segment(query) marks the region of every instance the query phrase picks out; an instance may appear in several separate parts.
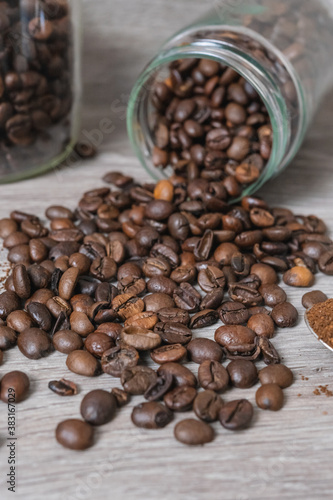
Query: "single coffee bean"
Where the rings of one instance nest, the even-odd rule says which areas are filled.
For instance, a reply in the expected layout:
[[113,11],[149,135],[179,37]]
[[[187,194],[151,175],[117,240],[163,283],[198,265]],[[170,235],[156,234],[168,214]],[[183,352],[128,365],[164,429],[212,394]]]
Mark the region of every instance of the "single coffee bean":
[[53,345],[56,350],[65,354],[68,354],[73,351],[80,350],[83,346],[83,342],[82,337],[72,330],[59,330],[54,334],[52,339]]
[[15,292],[11,291],[6,291],[0,294],[0,319],[2,319],[6,320],[7,316],[12,312],[18,309],[20,309],[20,300],[18,296]]
[[218,328],[215,333],[215,341],[230,352],[233,353],[238,353],[238,354],[250,352],[254,349],[255,345],[256,334],[249,328],[237,325],[237,326],[227,325]]
[[65,271],[60,280],[59,285],[59,296],[65,300],[69,300],[72,296],[78,280],[80,272],[79,272],[78,268],[72,267],[71,267],[66,271]]
[[247,322],[249,315],[248,309],[243,304],[234,302],[225,302],[219,309],[219,314],[220,318],[225,325],[241,325]]
[[215,310],[219,308],[221,306],[224,296],[224,290],[219,288],[220,289],[215,289],[212,291],[206,294],[204,298],[202,299],[200,307],[201,310],[207,309],[211,309]]
[[273,321],[269,315],[265,314],[261,314],[259,313],[250,317],[247,323],[247,327],[254,331],[257,336],[263,336],[269,339],[274,336],[275,326]]
[[311,271],[305,267],[296,266],[291,269],[285,272],[283,276],[283,280],[287,285],[297,287],[310,287],[313,285],[315,278]]
[[115,377],[120,377],[123,371],[128,368],[132,368],[138,364],[139,359],[139,355],[138,351],[134,348],[129,346],[123,345],[120,346],[118,345],[104,352],[102,356],[101,362],[102,370],[106,373]]
[[145,309],[146,311],[159,312],[161,309],[166,308],[171,308],[175,306],[173,299],[168,295],[164,293],[161,293],[157,292],[152,294],[144,296]]
[[17,341],[17,336],[15,330],[7,326],[0,326],[0,350],[3,351],[10,349],[10,348],[15,346]]
[[144,311],[141,313],[139,313],[127,319],[124,324],[125,327],[130,326],[138,327],[150,330],[154,328],[158,321],[158,317],[157,314],[152,311]]
[[197,394],[197,390],[193,387],[187,386],[181,386],[175,388],[164,396],[163,400],[165,404],[170,410],[175,411],[181,411],[181,412],[190,410],[192,408],[193,402]]
[[218,312],[214,311],[215,310],[205,309],[207,310],[202,310],[192,316],[189,326],[191,329],[195,329],[202,328],[213,325],[214,324],[218,321]]
[[126,405],[130,400],[130,395],[125,391],[119,388],[113,388],[111,392],[115,398],[116,400],[117,406],[120,408]]
[[135,366],[131,368],[126,368],[121,374],[121,382],[123,386],[125,391],[131,394],[135,395],[139,395],[143,394],[147,391],[150,386],[156,382],[157,378],[156,372],[152,369],[148,367],[144,366]]
[[282,288],[277,285],[273,284],[269,284],[267,285],[262,285],[259,289],[259,291],[263,298],[266,306],[271,307],[273,307],[277,305],[287,301],[287,296],[285,292]]
[[16,294],[22,299],[25,299],[29,297],[31,293],[31,288],[30,279],[26,269],[24,265],[19,264],[14,267],[13,272],[13,281]]
[[131,418],[134,425],[138,427],[149,429],[155,429],[162,428],[169,424],[173,417],[173,413],[166,407],[162,403],[154,401],[142,403],[134,408],[132,412]]
[[28,313],[31,317],[34,322],[38,325],[38,327],[45,331],[50,331],[52,326],[52,318],[50,313],[46,306],[42,304],[35,302],[30,302],[26,309]]
[[226,390],[229,384],[229,375],[226,369],[217,361],[205,360],[199,367],[198,373],[198,377],[200,385],[205,389],[217,391],[222,391]]
[[209,390],[205,390],[198,393],[193,403],[193,409],[198,418],[206,422],[213,422],[218,419],[219,413],[224,404],[220,396],[213,391]]
[[30,381],[27,375],[20,371],[13,371],[4,375],[0,382],[1,394],[0,392],[1,399],[4,403],[8,403],[8,399],[9,400],[13,399],[13,394],[15,394],[15,403],[18,403],[22,401],[27,397],[29,390],[30,385]]
[[196,313],[199,309],[201,300],[201,296],[199,292],[193,287],[189,283],[181,283],[179,287],[173,294],[174,301],[177,307],[191,313]]
[[328,298],[326,294],[321,291],[317,290],[313,290],[313,291],[307,293],[303,295],[302,300],[302,304],[304,308],[308,309],[312,307],[314,305],[318,303],[325,302]]
[[163,346],[153,350],[150,354],[153,361],[159,364],[162,364],[170,362],[179,362],[186,357],[187,353],[186,349],[183,345],[179,344],[173,344],[169,345]]
[[174,323],[180,323],[187,326],[190,320],[189,312],[178,308],[164,308],[159,311],[158,315],[160,322],[167,323],[173,322]]
[[70,323],[71,329],[83,337],[86,337],[95,330],[94,326],[85,313],[81,312],[73,311],[70,316]]
[[108,350],[113,347],[114,347],[114,343],[112,339],[106,334],[102,332],[95,331],[87,336],[85,343],[85,349],[96,357],[101,358],[104,352]]
[[214,431],[212,427],[208,424],[204,422],[193,419],[186,419],[177,423],[174,429],[174,435],[177,440],[184,444],[189,445],[202,445],[211,442],[214,438]]
[[265,264],[260,263],[258,264],[254,264],[251,268],[251,274],[254,274],[258,276],[260,280],[262,285],[272,284],[276,284],[278,280],[277,274],[273,268]]
[[161,339],[158,333],[153,332],[146,329],[134,326],[128,326],[123,329],[121,335],[121,339],[128,345],[140,351],[151,350],[157,348],[161,343]]
[[227,369],[229,374],[232,385],[239,388],[243,389],[252,387],[256,383],[258,378],[258,374],[257,369],[253,362],[246,360],[235,360],[228,364]]
[[167,322],[161,322],[156,324],[154,328],[154,332],[158,333],[160,336],[162,341],[167,344],[178,344],[185,345],[191,340],[192,336],[191,330],[181,323]]
[[82,416],[85,421],[92,425],[96,426],[103,425],[111,421],[114,416],[116,411],[117,405],[116,399],[113,394],[104,390],[97,389],[92,391],[85,395],[81,403],[80,410]]
[[34,321],[26,311],[19,310],[17,311],[12,311],[7,318],[7,326],[19,333],[23,332],[25,330],[34,326]]
[[10,235],[15,232],[17,231],[18,227],[17,223],[12,219],[10,218],[2,218],[4,219],[0,219],[0,238],[5,239]]
[[79,375],[90,377],[98,375],[100,372],[100,366],[99,362],[93,355],[86,351],[76,350],[69,353],[67,357],[66,364],[69,370]]
[[56,435],[56,440],[63,446],[70,449],[75,450],[85,450],[93,445],[93,441],[94,431],[92,426],[86,422],[78,419],[68,419],[58,424],[55,435]]
[[298,313],[296,309],[292,304],[288,302],[281,303],[274,307],[272,311],[271,316],[276,325],[281,328],[293,327],[297,323],[298,317]]
[[48,386],[50,390],[61,396],[72,396],[77,394],[77,388],[76,384],[70,381],[65,379],[62,379],[58,381],[57,380],[51,381],[49,382]]
[[333,275],[333,251],[329,250],[321,255],[318,261],[318,266],[321,272],[327,275]]
[[240,399],[226,403],[222,408],[219,413],[219,419],[222,426],[226,429],[235,431],[244,429],[250,426],[253,416],[253,406],[248,400],[244,399]]
[[282,364],[273,364],[266,367],[259,371],[259,379],[262,385],[271,384],[276,384],[283,389],[289,387],[293,382],[293,373],[289,368]]
[[207,338],[198,338],[191,340],[187,346],[187,350],[190,360],[196,363],[201,364],[206,360],[210,360],[214,361],[221,362],[223,358],[223,351],[221,347],[215,342]]
[[270,383],[261,386],[256,393],[256,403],[261,409],[274,411],[278,411],[282,408],[284,400],[283,392],[279,385],[275,383]]
[[28,328],[20,333],[17,344],[20,350],[27,358],[32,359],[39,359],[48,355],[51,349],[51,343],[50,339],[46,333],[42,330],[38,328]]
[[177,363],[169,362],[164,364],[159,367],[157,372],[159,376],[167,376],[167,374],[171,374],[173,377],[175,387],[176,386],[186,386],[197,387],[197,380],[194,374],[186,367]]

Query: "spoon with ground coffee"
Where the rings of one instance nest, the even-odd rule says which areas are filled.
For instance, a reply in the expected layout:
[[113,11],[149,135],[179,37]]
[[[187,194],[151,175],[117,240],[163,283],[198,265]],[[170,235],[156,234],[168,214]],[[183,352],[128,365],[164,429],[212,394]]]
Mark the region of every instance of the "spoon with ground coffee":
[[314,305],[305,312],[305,322],[310,332],[328,349],[333,352],[333,299],[330,299],[323,302],[318,303]]

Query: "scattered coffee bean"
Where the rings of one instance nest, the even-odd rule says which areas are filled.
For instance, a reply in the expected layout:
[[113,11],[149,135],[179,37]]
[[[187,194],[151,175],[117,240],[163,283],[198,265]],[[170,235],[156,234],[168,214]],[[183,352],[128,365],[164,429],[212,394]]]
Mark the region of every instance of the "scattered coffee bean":
[[142,403],[133,409],[131,418],[134,425],[138,427],[149,429],[155,429],[162,428],[169,424],[173,417],[172,411],[171,411],[161,403],[153,401],[151,402]]
[[312,307],[314,305],[318,303],[325,302],[328,298],[324,292],[318,290],[314,290],[312,291],[307,293],[303,295],[302,300],[302,304],[304,308],[308,309]]
[[57,441],[63,446],[70,449],[75,450],[85,450],[93,445],[94,433],[93,427],[88,423],[78,419],[68,419],[58,424],[57,428],[55,433]]
[[298,313],[296,309],[292,304],[288,302],[281,303],[274,307],[272,311],[271,316],[276,325],[281,328],[293,327],[297,323],[298,317]]
[[266,410],[277,411],[281,409],[283,405],[284,399],[283,392],[279,385],[275,383],[269,383],[264,385],[263,385],[257,390],[256,395],[256,402],[258,406],[262,409]]
[[204,422],[193,419],[186,419],[177,423],[174,429],[174,435],[177,440],[184,444],[189,445],[202,445],[211,442],[214,438],[214,432],[212,427],[208,424]]
[[253,406],[249,401],[245,399],[240,399],[242,400],[237,400],[226,403],[222,408],[219,413],[219,418],[220,422],[224,428],[234,431],[241,430],[248,427],[252,421],[253,415]]
[[62,379],[58,381],[54,380],[49,382],[48,386],[52,391],[61,396],[72,396],[77,394],[77,388],[76,384],[70,381],[65,379]]
[[20,371],[13,371],[4,375],[0,382],[1,398],[2,402],[8,403],[8,400],[14,398],[14,402],[18,403],[22,401],[27,397],[30,385],[30,381],[27,375]]
[[115,396],[111,393],[104,390],[97,389],[92,391],[85,395],[81,403],[80,410],[81,414],[85,421],[92,425],[96,426],[103,425],[107,423],[112,419],[114,415],[116,410],[117,404]]
[[166,394],[163,399],[165,404],[170,410],[183,412],[191,409],[195,398],[197,394],[197,390],[193,387],[187,386],[181,386],[175,388],[171,391]]
[[284,365],[280,364],[273,364],[266,367],[259,371],[259,379],[262,385],[271,384],[276,384],[283,389],[288,387],[292,384],[293,380],[293,373],[289,368]]
[[199,367],[198,374],[199,384],[205,389],[221,392],[226,390],[229,384],[229,375],[227,371],[220,363],[216,361],[206,360]]
[[205,390],[198,393],[193,403],[193,409],[198,418],[206,422],[215,422],[218,418],[220,409],[223,407],[223,402],[220,396],[213,391],[209,390]]
[[258,378],[258,374],[257,369],[253,362],[246,360],[234,360],[227,366],[227,370],[229,374],[231,383],[236,387],[243,389],[252,387],[256,383]]

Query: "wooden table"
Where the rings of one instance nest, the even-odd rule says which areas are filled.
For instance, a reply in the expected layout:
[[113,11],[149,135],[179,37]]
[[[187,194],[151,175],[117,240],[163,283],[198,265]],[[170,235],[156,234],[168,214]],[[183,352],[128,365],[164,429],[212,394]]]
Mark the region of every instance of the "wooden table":
[[[16,349],[6,352],[0,375],[14,369],[22,369],[28,373],[32,382],[31,396],[17,407],[18,459],[17,498],[27,500],[88,500],[96,498],[118,500],[257,500],[304,499],[315,500],[332,498],[333,424],[333,399],[312,394],[317,386],[327,384],[332,390],[332,354],[309,334],[303,322],[301,302],[302,290],[287,289],[289,299],[298,307],[300,318],[297,328],[278,331],[274,342],[286,363],[295,371],[295,384],[285,391],[286,400],[284,409],[276,414],[255,409],[254,425],[248,430],[237,433],[226,432],[218,423],[214,424],[217,436],[211,444],[197,448],[188,448],[173,440],[173,423],[161,431],[138,430],[130,423],[132,407],[141,400],[137,397],[109,424],[97,429],[96,446],[82,453],[68,451],[56,443],[54,435],[56,425],[62,419],[80,416],[79,407],[83,395],[95,387],[109,389],[119,385],[119,381],[106,375],[96,379],[87,379],[68,372],[65,363],[66,357],[59,352],[39,361],[29,361]],[[184,23],[188,10],[194,17],[207,9],[205,3],[198,0],[178,0],[171,5],[167,0],[139,0],[91,2],[84,0],[84,74],[85,94],[83,112],[83,130],[92,131],[103,117],[111,118],[116,126],[114,132],[105,138],[98,157],[81,165],[35,179],[0,187],[0,217],[4,217],[15,207],[42,215],[50,202],[74,207],[82,191],[101,185],[100,177],[108,170],[121,170],[141,178],[146,177],[130,148],[126,134],[124,117],[120,105],[124,101],[139,71],[154,53],[162,41]],[[264,187],[260,192],[271,205],[285,205],[300,214],[314,213],[325,219],[329,228],[333,230],[333,147],[332,134],[333,98],[332,94],[323,107],[298,157],[284,174]],[[0,499],[15,498],[7,490],[6,405],[0,404]],[[50,392],[47,381],[67,376],[80,385],[80,395],[65,400]],[[245,396],[254,402],[255,388],[248,390],[234,390],[222,396],[226,401]],[[315,286],[332,296],[332,279],[318,274]],[[185,416],[176,415],[175,423]],[[208,334],[213,336],[214,328]]]

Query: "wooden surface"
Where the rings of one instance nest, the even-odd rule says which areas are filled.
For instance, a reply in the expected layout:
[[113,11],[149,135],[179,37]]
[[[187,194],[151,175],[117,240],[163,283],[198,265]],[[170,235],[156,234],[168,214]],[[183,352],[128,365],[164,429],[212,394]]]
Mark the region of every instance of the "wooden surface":
[[[7,454],[6,405],[0,404],[0,498],[67,500],[105,499],[120,500],[233,500],[332,499],[333,423],[333,399],[312,394],[317,385],[328,384],[332,390],[333,356],[309,334],[303,322],[302,290],[287,289],[288,296],[301,313],[297,328],[278,331],[274,342],[285,362],[295,372],[295,384],[285,391],[286,399],[284,409],[276,414],[255,409],[254,425],[248,430],[234,434],[223,429],[219,423],[214,424],[217,436],[213,443],[199,448],[188,448],[173,440],[174,422],[161,431],[138,430],[130,422],[131,409],[142,399],[137,397],[109,424],[96,430],[96,446],[82,453],[65,450],[54,439],[54,429],[61,419],[80,416],[79,407],[83,395],[94,388],[110,389],[119,385],[119,381],[106,375],[95,379],[87,379],[68,372],[63,354],[55,353],[43,360],[31,361],[23,357],[17,348],[5,353],[0,375],[14,369],[22,369],[28,373],[32,382],[31,397],[17,406],[18,462],[17,492],[14,496],[6,490]],[[50,202],[74,207],[81,192],[101,184],[99,179],[107,170],[122,170],[143,180],[144,174],[130,149],[125,130],[125,121],[119,106],[129,91],[139,71],[154,53],[163,40],[182,25],[189,10],[194,17],[206,9],[206,3],[199,0],[178,0],[171,3],[166,0],[120,0],[92,2],[84,0],[84,73],[85,95],[83,113],[83,129],[90,131],[98,126],[100,119],[107,117],[114,121],[115,131],[105,138],[98,158],[75,167],[28,181],[0,187],[0,217],[5,217],[12,209],[17,208],[42,215]],[[260,193],[273,205],[283,205],[301,214],[316,214],[324,218],[333,233],[333,143],[332,138],[333,94],[323,106],[300,154],[284,174],[264,187]],[[75,398],[62,399],[47,389],[48,381],[66,376],[79,384],[80,392]],[[226,401],[239,397],[248,397],[253,403],[256,387],[248,390],[233,390],[222,396]],[[317,275],[315,285],[333,297],[332,278]],[[192,414],[176,415],[175,422]],[[208,334],[213,336],[214,326]]]

